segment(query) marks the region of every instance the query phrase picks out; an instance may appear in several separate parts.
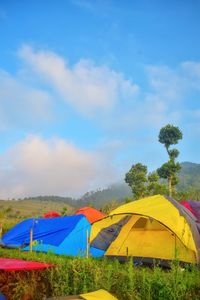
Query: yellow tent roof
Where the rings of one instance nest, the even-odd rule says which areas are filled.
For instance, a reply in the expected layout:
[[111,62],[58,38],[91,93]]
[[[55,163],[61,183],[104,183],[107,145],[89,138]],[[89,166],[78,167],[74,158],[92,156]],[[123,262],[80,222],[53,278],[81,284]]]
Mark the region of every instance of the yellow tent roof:
[[[111,254],[121,255],[125,250],[122,251],[123,245],[120,246],[122,239],[125,246],[129,238],[129,246],[127,243],[129,250],[133,245],[138,243],[137,254],[136,256],[143,256],[143,252],[145,252],[144,247],[151,247],[151,257],[153,257],[153,253],[155,253],[155,257],[160,257],[156,255],[156,244],[153,243],[153,238],[158,244],[159,242],[155,235],[159,234],[160,242],[159,246],[162,258],[166,257],[165,256],[165,248],[177,240],[170,235],[170,231],[182,244],[182,254],[184,251],[183,261],[194,261],[194,257],[196,256],[195,261],[199,261],[200,243],[200,236],[195,218],[191,214],[191,213],[176,201],[170,198],[160,195],[157,195],[148,197],[122,205],[111,212],[109,216],[93,224],[91,234],[91,246],[104,250],[108,249],[105,255],[113,255]],[[152,225],[145,231],[139,232],[131,229],[136,222],[137,216],[146,217]],[[110,232],[115,232],[113,236],[109,242],[109,236]],[[140,243],[142,237],[143,235],[143,243]],[[165,227],[169,231],[163,230]],[[134,248],[132,252],[135,256]],[[163,237],[166,233],[167,238]],[[156,232],[151,230],[160,230]],[[129,218],[128,222],[125,218]],[[146,237],[148,239],[145,244]],[[101,247],[104,243],[105,247]],[[169,247],[167,251],[171,251]],[[191,259],[187,256],[191,255]],[[109,243],[106,244],[106,239]],[[106,233],[106,227],[108,230]],[[157,227],[161,224],[159,228]],[[162,225],[164,226],[162,230]],[[191,254],[193,252],[194,256]]]
[[117,300],[117,298],[113,296],[109,293],[106,291],[102,289],[99,290],[94,292],[83,294],[79,295],[84,299],[89,300]]
[[196,252],[196,247],[189,224],[187,222],[184,216],[181,216],[179,210],[165,197],[161,195],[156,195],[149,197],[143,198],[139,200],[128,203],[121,206],[111,212],[110,215],[127,214],[138,214],[151,217],[158,221],[166,226],[179,237],[184,244],[186,246],[192,250]]

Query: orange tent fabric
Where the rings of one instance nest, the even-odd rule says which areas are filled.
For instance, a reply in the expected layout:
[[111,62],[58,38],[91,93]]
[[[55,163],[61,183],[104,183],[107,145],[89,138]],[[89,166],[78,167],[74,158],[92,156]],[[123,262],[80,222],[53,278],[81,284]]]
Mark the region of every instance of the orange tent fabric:
[[105,217],[105,215],[99,211],[91,207],[84,207],[82,208],[78,210],[77,210],[75,214],[81,214],[85,215],[85,216],[90,223],[96,222],[97,221]]

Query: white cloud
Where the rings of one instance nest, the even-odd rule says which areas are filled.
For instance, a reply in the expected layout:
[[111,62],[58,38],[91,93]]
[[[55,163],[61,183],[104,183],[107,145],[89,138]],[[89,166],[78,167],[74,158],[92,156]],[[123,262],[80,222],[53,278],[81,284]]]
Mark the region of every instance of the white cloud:
[[183,63],[182,62],[181,66],[183,70],[187,75],[189,84],[190,84],[190,87],[195,89],[200,90],[200,62],[189,61],[187,61]]
[[[88,117],[93,116],[95,121],[99,125],[103,126],[105,130],[111,129],[112,130],[132,130],[136,129],[140,126],[144,127],[148,125],[160,126],[169,121],[175,122],[179,122],[187,112],[187,103],[189,95],[194,90],[199,91],[200,81],[200,63],[191,61],[183,62],[173,69],[166,65],[160,66],[147,66],[146,69],[147,82],[149,85],[145,91],[130,80],[125,79],[123,74],[112,70],[105,66],[97,66],[92,61],[82,59],[71,66],[65,59],[53,52],[41,50],[38,51],[28,45],[24,45],[19,49],[18,53],[24,63],[23,68],[18,71],[18,76],[16,77],[1,72],[0,77],[4,79],[0,83],[0,115],[1,119],[0,124],[0,128],[5,127],[16,119],[19,125],[22,120],[27,118],[23,117],[27,114],[29,122],[36,119],[45,121],[53,114],[59,113],[57,109],[53,111],[51,104],[54,102],[57,107],[61,104],[60,101],[64,100],[66,112],[69,104],[76,111]],[[40,86],[40,88],[33,88],[32,86]],[[14,109],[11,108],[16,106],[16,114]],[[32,78],[32,81],[28,80],[25,78]],[[50,89],[52,93],[50,97]]]
[[[181,124],[179,123],[184,122],[185,118],[192,113],[189,103],[196,102],[198,95],[193,96],[193,92],[197,91],[198,92],[200,84],[200,63],[196,62],[183,62],[175,68],[171,68],[168,66],[148,66],[146,69],[150,90],[145,94],[143,104],[142,102],[143,108],[146,116],[146,123],[151,122],[156,125],[161,126],[169,122]],[[195,110],[199,108],[195,104],[193,112],[195,116]]]
[[186,120],[193,123],[195,121],[196,127],[198,124],[196,110],[200,109],[199,95],[200,79],[200,63],[196,62],[184,62],[173,68],[164,65],[160,66],[148,66],[145,68],[148,86],[146,88],[146,92],[141,86],[139,97],[131,102],[125,101],[122,106],[121,102],[117,111],[115,106],[114,114],[106,121],[105,125],[112,128],[116,131],[132,132],[144,130],[147,132],[154,129],[158,130],[167,123],[171,123],[179,125],[184,124]]
[[187,85],[187,81],[185,77],[186,77],[184,73],[179,74],[179,70],[169,68],[168,66],[148,66],[147,69],[147,73],[149,81],[150,87],[158,94],[162,96],[166,99],[172,101],[180,99],[185,90]]
[[0,130],[4,130],[14,126],[19,127],[25,127],[28,125],[35,125],[39,122],[47,121],[52,117],[50,108],[52,99],[48,93],[42,90],[26,86],[19,78],[12,76],[6,72],[0,69]]
[[86,60],[81,60],[73,66],[71,66],[61,57],[52,52],[46,51],[36,51],[28,45],[24,45],[19,51],[20,56],[30,67],[48,83],[52,85],[57,92],[61,95],[66,102],[70,104],[80,112],[88,115],[92,115],[95,113],[106,112],[110,112],[115,105],[122,99],[129,98],[133,98],[139,93],[139,87],[135,84],[134,84],[129,80],[124,79],[123,75],[112,70],[105,66],[96,66],[92,61]]
[[6,198],[45,195],[61,195],[76,196],[89,190],[98,188],[115,181],[115,173],[108,158],[97,151],[92,153],[78,148],[71,143],[65,140],[56,138],[48,140],[44,140],[37,136],[29,136],[26,140],[22,141],[14,146],[5,153],[0,156],[0,198]]
[[188,75],[198,76],[196,77],[200,78],[200,62],[188,61],[186,61],[182,63],[181,66],[184,71],[187,72]]
[[175,68],[171,68],[168,66],[149,66],[146,68],[150,86],[153,90],[163,96],[169,100],[181,100],[188,91],[190,92],[193,90],[199,90],[200,82],[200,62],[190,61],[186,61],[181,63]]

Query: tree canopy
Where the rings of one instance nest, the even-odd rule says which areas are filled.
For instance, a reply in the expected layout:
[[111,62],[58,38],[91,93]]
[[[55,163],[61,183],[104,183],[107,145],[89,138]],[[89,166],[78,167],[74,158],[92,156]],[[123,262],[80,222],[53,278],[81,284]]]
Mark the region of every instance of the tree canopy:
[[159,182],[159,177],[157,173],[156,172],[150,173],[148,174],[147,166],[140,164],[142,163],[138,163],[134,165],[133,165],[130,170],[126,173],[125,177],[125,181],[130,187],[132,191],[134,199],[138,199],[143,197],[145,196],[152,195],[160,193],[165,193],[166,191],[166,186],[163,184]]
[[[172,125],[169,124],[164,127],[160,129],[159,136],[159,142],[165,145],[166,148],[169,155],[169,146],[174,145],[172,144],[177,144],[180,139],[182,139],[182,133],[179,128],[173,125]],[[178,151],[179,150],[173,149],[174,150]]]

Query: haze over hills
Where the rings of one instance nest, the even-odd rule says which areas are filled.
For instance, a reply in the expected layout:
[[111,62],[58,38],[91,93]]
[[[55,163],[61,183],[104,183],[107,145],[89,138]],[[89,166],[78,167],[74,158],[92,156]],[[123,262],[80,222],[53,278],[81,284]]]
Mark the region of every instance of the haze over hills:
[[[113,201],[119,202],[123,202],[125,197],[131,196],[131,191],[128,185],[122,182],[123,183],[117,183],[104,189],[100,189],[96,191],[92,191],[88,192],[81,197],[76,199],[70,197],[50,196],[42,196],[25,198],[19,202],[23,201],[23,203],[27,202],[32,203],[37,202],[41,202],[50,209],[51,206],[44,204],[49,202],[54,203],[59,203],[60,206],[59,209],[62,207],[69,206],[70,207],[70,211],[74,211],[78,208],[85,206],[93,206],[99,209],[103,207],[106,204]],[[189,162],[184,162],[180,164],[182,168],[179,174],[180,182],[177,187],[177,191],[184,191],[192,189],[198,191],[200,190],[200,164],[193,163]],[[1,201],[1,206],[3,202],[9,206],[9,201]]]
[[[90,204],[95,206],[97,207],[101,207],[101,205],[113,200],[114,199],[119,202],[123,201],[125,197],[131,196],[131,191],[129,187],[126,183],[121,183],[110,186],[109,188],[97,191],[94,191],[87,193],[79,199],[77,200],[77,204],[80,205],[86,205]],[[188,162],[185,162],[181,163],[181,170],[179,174],[180,181],[177,187],[178,192],[179,191],[184,191],[193,189],[198,191],[199,189],[200,191],[200,164]]]

